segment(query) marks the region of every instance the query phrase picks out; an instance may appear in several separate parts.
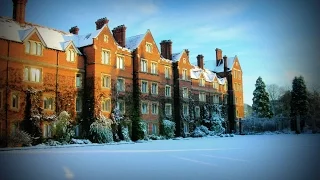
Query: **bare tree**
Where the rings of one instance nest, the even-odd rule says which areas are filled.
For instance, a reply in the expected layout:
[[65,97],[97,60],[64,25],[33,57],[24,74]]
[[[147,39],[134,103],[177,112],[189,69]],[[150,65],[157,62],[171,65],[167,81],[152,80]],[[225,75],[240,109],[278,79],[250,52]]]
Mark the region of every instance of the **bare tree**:
[[284,95],[285,91],[285,88],[283,87],[281,87],[276,84],[271,84],[266,86],[266,89],[269,95],[271,107],[271,109],[274,115],[277,115],[277,102],[280,98],[280,97]]

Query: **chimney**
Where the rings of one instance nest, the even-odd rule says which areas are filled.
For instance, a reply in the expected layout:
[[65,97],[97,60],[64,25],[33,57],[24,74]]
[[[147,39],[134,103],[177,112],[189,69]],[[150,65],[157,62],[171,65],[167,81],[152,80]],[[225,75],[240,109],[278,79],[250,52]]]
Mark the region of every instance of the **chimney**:
[[185,51],[188,57],[189,57],[189,50],[187,49],[185,49]]
[[165,58],[167,58],[167,51],[166,44],[166,40],[162,40],[160,43],[161,49],[161,55]]
[[73,34],[78,35],[79,29],[77,26],[73,26],[75,27],[71,27],[69,30],[69,32]]
[[215,49],[216,53],[216,66],[220,65],[219,64],[219,61],[222,60],[222,50],[218,48]]
[[116,41],[120,46],[125,47],[126,43],[125,39],[126,37],[126,29],[125,25],[121,25],[119,26],[118,26],[112,30],[113,34],[114,37]]
[[25,23],[25,13],[26,5],[28,0],[12,0],[13,4],[13,20],[19,22],[21,24]]
[[205,57],[201,54],[197,56],[197,63],[199,68],[203,69],[204,68],[203,57]]
[[104,25],[108,23],[110,21],[105,17],[103,18],[98,19],[95,23],[96,25],[96,30],[97,30],[101,29]]
[[224,73],[226,74],[228,70],[228,65],[227,58],[226,54],[223,58],[224,64],[223,62],[224,66]]
[[161,54],[164,58],[172,60],[172,41],[170,40],[162,40],[160,44],[161,48]]

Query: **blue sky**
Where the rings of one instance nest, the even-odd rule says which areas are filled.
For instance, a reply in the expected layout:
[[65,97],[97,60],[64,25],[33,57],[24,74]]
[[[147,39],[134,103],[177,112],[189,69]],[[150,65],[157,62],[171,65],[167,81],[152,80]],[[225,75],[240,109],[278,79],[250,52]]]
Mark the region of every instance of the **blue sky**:
[[[80,28],[80,34],[85,34],[95,30],[95,20],[106,16],[109,20],[110,29],[122,24],[127,25],[127,37],[144,33],[150,29],[158,45],[161,40],[171,39],[173,43],[173,52],[178,52],[184,49],[189,49],[191,62],[196,64],[196,57],[199,53],[204,55],[205,67],[213,70],[215,62],[215,48],[222,48],[224,56],[238,56],[243,70],[244,90],[244,102],[251,105],[255,81],[260,75],[266,84],[274,83],[286,87],[291,87],[291,83],[294,76],[303,75],[309,87],[319,87],[318,79],[314,78],[317,69],[320,69],[320,51],[315,49],[320,46],[320,41],[316,41],[319,35],[320,29],[318,23],[320,16],[316,9],[317,1],[287,0],[244,0],[240,1],[232,0],[158,0],[112,0],[76,0],[28,0],[26,12],[26,21],[65,31],[76,25]],[[12,0],[0,0],[0,16],[12,16]]]

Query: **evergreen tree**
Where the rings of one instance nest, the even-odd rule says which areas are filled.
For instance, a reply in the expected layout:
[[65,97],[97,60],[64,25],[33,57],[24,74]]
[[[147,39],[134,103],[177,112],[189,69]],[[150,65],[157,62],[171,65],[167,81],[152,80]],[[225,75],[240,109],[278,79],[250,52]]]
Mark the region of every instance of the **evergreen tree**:
[[[291,100],[291,104],[290,102],[291,108],[291,116],[294,120],[298,116],[300,116],[301,120],[301,124],[300,125],[301,129],[303,129],[305,119],[308,114],[308,102],[307,89],[305,84],[304,79],[301,75],[300,77],[295,77],[292,83]],[[294,125],[293,125],[294,127],[296,126]]]
[[256,88],[253,93],[253,107],[252,105],[253,114],[258,117],[261,118],[267,117],[270,118],[272,117],[272,113],[270,109],[269,95],[268,94],[265,89],[266,87],[266,86],[261,77],[259,76],[256,82],[255,86]]

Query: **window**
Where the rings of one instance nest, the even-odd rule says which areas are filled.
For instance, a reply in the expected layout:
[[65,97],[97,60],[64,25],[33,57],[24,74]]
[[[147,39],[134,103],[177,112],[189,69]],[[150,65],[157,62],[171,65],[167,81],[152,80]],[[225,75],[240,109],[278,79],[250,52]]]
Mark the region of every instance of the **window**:
[[18,109],[19,107],[19,97],[17,93],[12,93],[11,98],[11,108],[14,109]]
[[183,88],[183,98],[188,98],[188,88],[184,87]]
[[183,115],[188,116],[189,114],[189,106],[187,104],[183,104]]
[[171,86],[166,85],[165,90],[165,96],[167,97],[171,97]]
[[103,74],[101,79],[102,83],[101,81],[102,85],[102,87],[105,88],[110,88],[111,84],[111,77],[109,75],[105,75]]
[[48,138],[52,137],[52,125],[50,124],[44,124],[42,128],[43,128],[43,137],[45,138],[47,138],[50,137]]
[[227,96],[224,96],[224,104],[225,104],[229,103],[227,102],[228,100]]
[[199,93],[199,101],[204,102],[206,102],[206,94],[204,92],[200,92],[202,93]]
[[146,102],[142,102],[141,105],[141,113],[144,114],[148,114],[149,112],[148,107],[148,103]]
[[106,35],[104,35],[104,42],[108,42],[108,36]]
[[116,106],[119,110],[121,113],[122,114],[126,113],[125,112],[125,101],[123,100],[118,100]]
[[141,92],[144,93],[148,93],[148,82],[146,81],[142,81],[141,86]]
[[118,56],[117,59],[117,68],[120,69],[124,69],[124,57],[122,56]]
[[38,56],[42,55],[42,46],[40,42],[31,41],[27,41],[25,44],[25,53],[34,55],[38,55]]
[[166,66],[165,67],[165,78],[170,79],[170,67]]
[[76,100],[76,112],[81,112],[82,110],[82,99],[79,97],[77,97]]
[[195,108],[195,117],[198,117],[196,118],[200,117],[200,108],[201,107],[197,106]]
[[[0,109],[4,108],[3,107],[3,92],[4,91],[0,90]],[[0,129],[0,135],[1,133],[1,127]]]
[[111,110],[111,100],[109,99],[104,99],[103,101],[102,99],[101,106],[101,110],[106,112],[110,112]]
[[77,88],[81,88],[82,86],[82,74],[78,73],[76,75],[76,86]]
[[72,62],[74,62],[76,58],[76,52],[72,49],[68,49],[70,50],[67,50],[66,54],[67,52],[67,61]]
[[152,51],[152,44],[150,43],[146,43],[146,52],[147,52],[151,53]]
[[238,98],[236,96],[235,100],[235,104],[238,104]]
[[120,91],[125,91],[125,80],[122,78],[118,78],[117,81],[117,90]]
[[189,132],[189,124],[188,123],[184,123],[184,132],[187,133]]
[[171,104],[165,104],[165,114],[167,115],[171,115],[172,113],[172,108]]
[[141,72],[147,72],[148,71],[147,68],[147,60],[143,59],[141,59]]
[[153,62],[151,62],[151,73],[153,74],[157,74],[158,73],[157,70],[158,72],[157,67],[157,63]]
[[152,114],[158,114],[158,103],[152,103],[151,108],[152,106]]
[[152,124],[152,132],[153,134],[157,134],[157,125],[156,124]]
[[152,83],[151,86],[151,94],[158,94],[158,84],[156,83]]
[[213,83],[213,87],[214,89],[218,89],[219,85],[217,81],[214,81]]
[[219,95],[213,95],[213,102],[216,104],[220,103],[219,102]]
[[225,91],[229,90],[226,88],[228,87],[227,82],[225,82],[224,89]]
[[203,86],[205,86],[205,82],[204,78],[200,78],[199,82],[199,86],[205,87]]
[[30,67],[26,66],[24,69],[24,79],[25,81],[36,82],[41,82],[42,70],[41,68]]
[[102,64],[110,64],[110,51],[104,50],[102,50]]
[[44,97],[44,109],[47,110],[53,110],[54,108],[54,99],[51,97]]
[[182,80],[187,80],[187,69],[182,69]]

